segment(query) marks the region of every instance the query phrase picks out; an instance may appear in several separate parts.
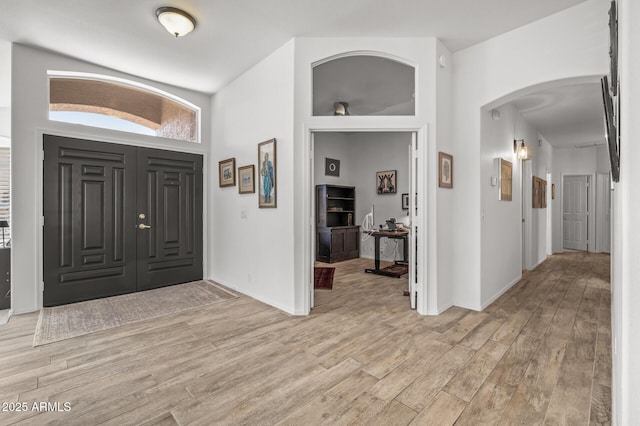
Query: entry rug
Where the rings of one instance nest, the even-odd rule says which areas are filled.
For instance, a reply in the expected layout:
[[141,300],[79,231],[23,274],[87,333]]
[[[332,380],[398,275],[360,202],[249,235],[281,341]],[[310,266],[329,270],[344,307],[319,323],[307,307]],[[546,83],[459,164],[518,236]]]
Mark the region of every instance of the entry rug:
[[169,286],[151,290],[48,308],[43,308],[40,312],[35,334],[33,346],[38,346],[138,322],[213,304],[238,297],[237,295],[209,281],[202,280],[183,284]]
[[335,269],[334,267],[314,267],[314,289],[332,289],[333,280]]

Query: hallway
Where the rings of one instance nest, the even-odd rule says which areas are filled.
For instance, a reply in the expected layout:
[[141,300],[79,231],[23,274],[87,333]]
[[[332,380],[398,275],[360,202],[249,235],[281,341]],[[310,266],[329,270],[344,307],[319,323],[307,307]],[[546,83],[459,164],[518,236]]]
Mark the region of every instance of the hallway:
[[0,401],[55,401],[71,403],[70,412],[0,412],[0,425],[22,421],[33,425],[54,421],[64,424],[215,424],[417,424],[610,424],[611,390],[609,255],[574,252],[552,256],[481,313],[454,307],[438,316],[422,317],[407,308],[409,300],[401,294],[407,282],[363,273],[370,260],[360,259],[337,263],[335,288],[317,295],[317,307],[309,317],[292,317],[246,296],[201,308],[35,348],[31,346],[38,314],[16,316],[0,330]]

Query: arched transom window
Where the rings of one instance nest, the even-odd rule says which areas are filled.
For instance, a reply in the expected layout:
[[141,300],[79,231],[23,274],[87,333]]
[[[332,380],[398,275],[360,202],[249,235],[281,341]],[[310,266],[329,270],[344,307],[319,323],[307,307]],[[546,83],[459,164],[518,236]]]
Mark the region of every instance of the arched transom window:
[[186,101],[170,94],[151,87],[128,81],[104,76],[49,72],[49,119],[53,120],[80,124],[191,142],[199,142],[199,125],[200,109]]

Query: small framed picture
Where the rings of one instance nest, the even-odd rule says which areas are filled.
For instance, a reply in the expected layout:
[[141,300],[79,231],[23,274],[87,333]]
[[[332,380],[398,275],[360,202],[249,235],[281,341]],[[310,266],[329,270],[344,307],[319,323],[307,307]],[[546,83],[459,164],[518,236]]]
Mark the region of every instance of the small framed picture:
[[259,179],[258,190],[258,194],[259,208],[277,208],[277,184],[276,139],[272,139],[258,144],[258,155],[259,159],[258,168]]
[[239,179],[238,190],[241,195],[242,194],[255,193],[255,169],[254,165],[246,165],[248,166],[238,167],[238,181]]
[[236,182],[235,175],[235,158],[231,158],[219,162],[219,187],[226,187],[235,186]]
[[390,170],[388,171],[382,171],[376,173],[376,188],[377,194],[393,194],[397,193],[397,180],[396,178],[397,174],[397,170]]
[[438,159],[439,166],[438,167],[439,187],[444,188],[453,188],[453,156],[439,151]]
[[325,176],[334,176],[339,177],[340,175],[340,160],[328,158],[325,158]]
[[408,193],[404,193],[401,195],[402,199],[401,203],[403,211],[404,210],[408,210],[409,208],[409,195]]

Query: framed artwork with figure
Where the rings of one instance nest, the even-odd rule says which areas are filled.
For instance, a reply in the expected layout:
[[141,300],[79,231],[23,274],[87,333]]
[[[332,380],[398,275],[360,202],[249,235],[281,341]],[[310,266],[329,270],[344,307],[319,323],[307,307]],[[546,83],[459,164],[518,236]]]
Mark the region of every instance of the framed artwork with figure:
[[276,145],[276,138],[258,144],[258,194],[259,208],[277,208],[277,182]]

